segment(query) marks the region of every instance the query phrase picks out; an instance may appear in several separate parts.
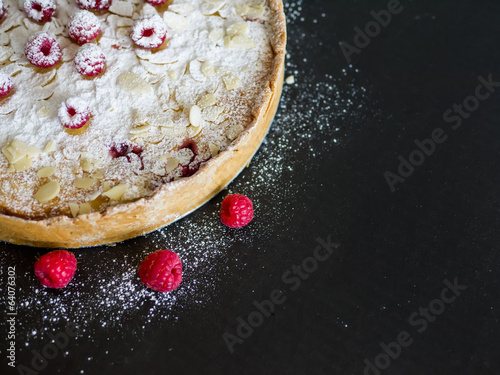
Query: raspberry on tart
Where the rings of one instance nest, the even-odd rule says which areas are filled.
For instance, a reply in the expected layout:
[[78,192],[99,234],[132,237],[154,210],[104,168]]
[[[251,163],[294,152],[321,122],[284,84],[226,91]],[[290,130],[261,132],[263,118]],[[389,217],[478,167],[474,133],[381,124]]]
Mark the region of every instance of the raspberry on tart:
[[178,255],[172,251],[168,250],[159,250],[148,255],[140,265],[138,273],[142,282],[148,287],[156,291],[163,292],[168,292],[172,291],[178,287],[182,280],[182,264]]
[[102,10],[106,10],[110,8],[112,0],[76,0],[77,5],[82,9],[89,10],[96,10],[98,11]]
[[44,255],[39,258],[34,265],[34,269],[35,275],[41,284],[50,288],[63,288],[67,286],[74,276],[77,268],[77,261],[73,253],[66,250],[55,250]]
[[79,129],[83,127],[89,120],[91,115],[91,111],[89,107],[86,102],[82,99],[77,97],[73,97],[68,99],[61,104],[58,111],[58,117],[61,123],[65,128],[70,129]]
[[153,15],[149,14],[138,18],[135,22],[131,30],[131,38],[136,45],[145,49],[154,49],[160,47],[165,40],[167,31],[166,25],[162,18],[158,15]]
[[30,36],[25,46],[25,54],[29,62],[33,65],[40,68],[48,68],[54,66],[59,62],[62,55],[60,46],[53,35],[45,32],[39,32]]
[[147,2],[148,3],[154,6],[159,6],[164,4],[168,2],[168,0],[146,0]]
[[79,44],[83,44],[88,43],[97,37],[101,33],[100,26],[100,22],[98,18],[94,14],[89,11],[85,10],[80,10],[72,15],[68,24],[68,34],[72,40]]
[[5,97],[10,93],[13,86],[13,83],[11,77],[5,73],[4,73],[0,71],[0,99],[4,98]]
[[102,48],[95,44],[85,44],[81,46],[75,56],[74,62],[76,68],[79,73],[86,76],[91,77],[98,75],[103,71],[105,67],[106,61]]
[[0,22],[1,22],[6,12],[6,8],[3,0],[0,0]]
[[24,10],[27,16],[31,19],[37,22],[43,23],[51,21],[52,18],[56,10],[56,4],[54,0],[24,0]]

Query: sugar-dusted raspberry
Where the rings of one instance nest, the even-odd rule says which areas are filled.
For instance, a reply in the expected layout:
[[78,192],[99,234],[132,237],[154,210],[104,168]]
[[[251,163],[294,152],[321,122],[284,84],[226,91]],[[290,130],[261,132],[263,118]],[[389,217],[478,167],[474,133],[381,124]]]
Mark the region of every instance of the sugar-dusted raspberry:
[[56,4],[54,0],[24,0],[24,10],[27,16],[31,19],[37,22],[43,23],[47,22],[51,20],[56,10]]
[[140,265],[139,270],[139,275],[142,282],[148,287],[156,291],[163,292],[169,292],[177,288],[180,284],[182,280],[182,264],[180,259],[177,254],[169,250],[159,250],[148,255]]
[[58,116],[61,123],[65,128],[72,129],[78,129],[82,127],[89,121],[91,113],[90,107],[87,104],[83,99],[75,97],[68,99],[62,103],[58,111]]
[[111,5],[111,0],[76,0],[77,5],[82,9],[91,10],[108,10]]
[[166,37],[167,28],[162,18],[158,15],[149,14],[138,18],[133,25],[131,32],[131,38],[137,46],[147,49],[152,49],[160,47],[163,43]]
[[80,44],[88,43],[97,37],[101,31],[99,19],[92,13],[86,10],[80,10],[72,15],[68,24],[68,33],[71,39],[77,43]]
[[55,250],[44,255],[39,258],[34,265],[34,269],[35,275],[41,284],[50,288],[63,288],[68,285],[74,276],[77,268],[77,261],[73,253],[65,250]]
[[253,205],[251,200],[247,197],[243,195],[237,194],[227,195],[223,201],[221,205],[220,216],[222,223],[232,228],[237,228],[242,227],[246,225],[252,220],[253,216]]
[[146,0],[148,3],[154,6],[158,6],[166,3],[169,0]]
[[61,48],[53,35],[45,32],[39,32],[30,36],[25,46],[25,53],[27,58],[30,63],[37,67],[44,68],[48,68],[54,66],[60,61],[61,55]]
[[6,12],[6,8],[3,0],[0,0],[0,21],[2,20]]
[[0,71],[0,99],[1,99],[7,96],[10,92],[13,86],[13,84],[12,80],[9,75]]
[[102,50],[97,44],[84,44],[84,45],[80,47],[75,56],[74,62],[77,70],[80,74],[90,77],[95,76],[101,73],[105,67],[106,60]]

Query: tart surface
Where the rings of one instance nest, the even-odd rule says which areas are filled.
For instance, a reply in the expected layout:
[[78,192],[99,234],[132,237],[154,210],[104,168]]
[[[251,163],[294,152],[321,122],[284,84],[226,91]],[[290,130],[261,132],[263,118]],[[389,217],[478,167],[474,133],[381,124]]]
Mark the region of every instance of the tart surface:
[[[273,117],[281,90],[285,42],[285,24],[281,2],[217,1],[177,1],[155,8],[144,2],[124,2],[115,0],[108,11],[97,12],[102,34],[92,42],[100,47],[106,57],[106,68],[94,77],[83,76],[75,67],[75,56],[82,47],[70,39],[65,26],[78,8],[73,2],[58,1],[55,15],[50,22],[39,24],[28,19],[15,1],[5,1],[8,10],[0,24],[0,71],[10,76],[14,84],[12,92],[0,101],[0,149],[0,238],[11,242],[42,246],[82,247],[118,241],[156,229],[173,221],[195,209],[223,188],[246,164],[260,144]],[[24,52],[26,42],[31,35],[41,31],[54,35],[61,48],[62,58],[53,68],[36,68],[28,61]],[[145,17],[160,19],[166,27],[166,39],[159,48],[147,49],[134,44],[131,35],[135,22]],[[71,100],[90,109],[90,119],[77,129],[65,127],[61,119]]]

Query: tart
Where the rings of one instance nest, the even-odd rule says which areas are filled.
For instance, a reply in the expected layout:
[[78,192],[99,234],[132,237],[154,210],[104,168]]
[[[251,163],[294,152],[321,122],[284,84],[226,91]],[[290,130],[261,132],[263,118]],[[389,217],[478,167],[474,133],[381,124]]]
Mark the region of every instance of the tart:
[[117,242],[153,231],[182,217],[200,206],[224,188],[250,161],[266,134],[277,107],[282,87],[286,37],[285,19],[281,0],[183,0],[163,1],[43,0],[20,1],[0,0],[0,51],[0,240],[33,246],[77,248]]

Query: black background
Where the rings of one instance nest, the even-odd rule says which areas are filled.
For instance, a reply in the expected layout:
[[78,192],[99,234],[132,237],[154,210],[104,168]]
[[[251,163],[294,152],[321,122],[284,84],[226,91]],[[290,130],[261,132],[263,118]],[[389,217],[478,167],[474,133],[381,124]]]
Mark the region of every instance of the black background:
[[[2,244],[2,299],[5,303],[7,267],[16,265],[18,312],[16,363],[30,366],[33,350],[41,350],[50,340],[47,332],[60,333],[67,321],[77,323],[81,335],[70,340],[66,351],[50,361],[41,374],[109,374],[168,373],[191,374],[363,374],[365,358],[372,362],[383,350],[379,344],[393,342],[402,331],[407,331],[413,340],[382,374],[500,374],[499,272],[500,156],[500,92],[496,92],[455,131],[442,119],[445,111],[475,92],[479,75],[500,81],[500,3],[486,0],[462,1],[402,0],[403,11],[348,63],[340,50],[339,42],[353,43],[356,26],[363,28],[372,18],[369,11],[387,8],[386,1],[286,1],[289,37],[287,75],[294,74],[297,82],[285,87],[281,104],[269,136],[252,163],[230,186],[230,192],[246,194],[256,202],[256,217],[249,226],[235,232],[218,224],[217,213],[225,191],[195,213],[162,231],[114,246],[74,251],[81,266],[74,281],[63,293],[39,288],[31,270],[36,257],[46,251]],[[180,253],[186,270],[182,286],[157,305],[155,293],[147,291],[113,321],[113,314],[100,304],[98,286],[116,280],[118,286],[124,267],[135,269],[146,254],[160,248],[171,248]],[[413,140],[428,138],[435,128],[443,128],[449,138],[392,193],[383,177],[385,171],[397,172],[399,154],[406,158],[416,147]],[[223,340],[224,331],[236,335],[238,320],[256,310],[252,302],[268,299],[273,290],[282,290],[287,300],[231,353]],[[281,276],[312,254],[317,245],[316,239],[329,237],[340,246],[294,292]],[[468,287],[420,334],[409,322],[409,317],[441,296],[446,278]],[[16,373],[5,364],[7,339],[1,341],[2,373]],[[143,291],[137,277],[132,278],[132,290]],[[64,302],[67,312],[53,306]],[[206,246],[208,254],[195,261]]]

